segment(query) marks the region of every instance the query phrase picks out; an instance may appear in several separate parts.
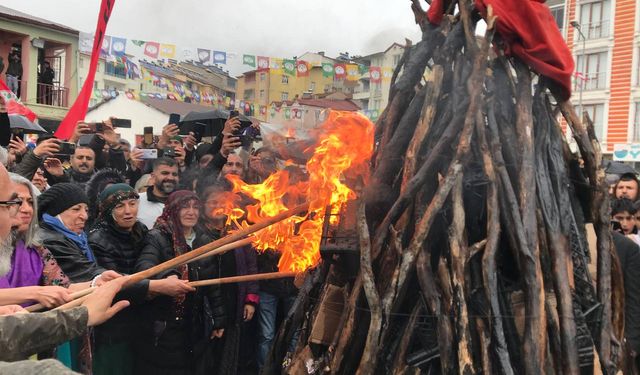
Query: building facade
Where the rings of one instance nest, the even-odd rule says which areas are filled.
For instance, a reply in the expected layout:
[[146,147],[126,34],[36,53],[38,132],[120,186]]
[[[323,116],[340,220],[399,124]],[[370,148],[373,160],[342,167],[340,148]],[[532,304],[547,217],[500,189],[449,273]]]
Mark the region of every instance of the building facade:
[[575,62],[575,70],[572,102],[578,108],[588,112],[594,123],[596,134],[607,153],[612,153],[616,144],[635,143],[640,142],[640,31],[638,13],[639,3],[635,0],[551,0],[547,2],[574,56]]
[[[78,91],[77,80],[78,40],[79,32],[69,27],[23,13],[0,5],[0,56],[3,60],[4,68],[0,77],[6,82],[6,73],[8,66],[8,55],[12,53],[21,57],[22,74],[19,78],[19,86],[18,95],[23,103],[35,112],[38,116],[40,124],[51,129],[55,128],[77,96]],[[45,61],[49,63],[54,72],[53,84],[48,84],[41,81],[39,73]]]

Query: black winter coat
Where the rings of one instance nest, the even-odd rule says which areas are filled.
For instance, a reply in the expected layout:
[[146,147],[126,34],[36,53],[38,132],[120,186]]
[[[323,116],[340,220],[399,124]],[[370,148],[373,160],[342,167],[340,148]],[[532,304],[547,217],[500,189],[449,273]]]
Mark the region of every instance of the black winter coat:
[[640,318],[640,285],[640,247],[632,240],[616,232],[612,232],[612,236],[623,274],[625,298],[625,337],[629,345],[635,352],[640,353]]
[[97,263],[88,259],[80,248],[70,239],[61,234],[45,223],[41,223],[41,235],[44,247],[49,249],[64,272],[70,279],[74,283],[90,281],[97,276],[107,270],[97,265]]
[[[211,344],[211,337],[212,330],[227,327],[227,315],[221,288],[216,287],[199,287],[195,293],[188,294],[184,303],[184,315],[181,319],[175,313],[173,297],[159,296],[148,304],[145,317],[142,321],[144,326],[140,341],[137,345],[139,352],[139,362],[136,369],[137,373],[153,373],[161,369],[168,373],[204,373],[210,369],[202,369],[202,363]],[[171,237],[157,229],[152,229],[147,236],[147,242],[136,264],[136,271],[141,271],[174,258],[174,251]],[[201,280],[219,277],[219,257],[211,257],[188,264],[189,280]],[[208,236],[198,233],[192,246],[196,248],[211,241]],[[172,269],[154,276],[158,279],[173,275],[180,276],[178,269]]]
[[[105,268],[123,274],[134,274],[137,260],[146,243],[147,228],[138,221],[131,232],[122,231],[112,224],[106,224],[91,231],[89,235],[89,244],[94,253],[98,265]],[[119,298],[128,300],[132,305],[95,329],[95,339],[97,344],[119,342],[131,339],[138,333],[140,314],[140,305],[146,301],[149,285],[149,280],[144,280],[128,287],[119,293]]]

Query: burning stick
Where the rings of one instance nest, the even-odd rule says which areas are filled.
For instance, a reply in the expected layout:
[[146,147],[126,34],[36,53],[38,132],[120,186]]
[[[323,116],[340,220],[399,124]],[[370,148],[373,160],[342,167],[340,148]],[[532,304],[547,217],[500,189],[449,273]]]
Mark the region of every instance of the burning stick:
[[[76,300],[80,298],[88,295],[92,293],[95,289],[95,287],[90,287],[71,294],[72,301]],[[45,306],[39,303],[26,307],[25,309],[30,312],[34,312],[39,311],[45,309]]]
[[189,285],[193,287],[198,287],[224,284],[246,282],[255,281],[276,279],[294,277],[299,273],[295,272],[273,272],[271,273],[262,273],[249,275],[237,276],[213,279],[201,280],[189,282]]

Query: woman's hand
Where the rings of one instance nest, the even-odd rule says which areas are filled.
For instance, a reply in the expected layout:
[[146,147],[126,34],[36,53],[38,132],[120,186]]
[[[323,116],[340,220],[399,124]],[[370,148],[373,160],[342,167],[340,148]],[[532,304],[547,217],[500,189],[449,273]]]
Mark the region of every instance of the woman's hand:
[[254,305],[250,304],[245,304],[244,307],[243,318],[245,322],[252,320],[253,317],[256,309]]
[[100,286],[114,279],[122,277],[122,275],[112,270],[107,270],[95,279],[95,285],[99,287]]
[[38,288],[34,297],[35,300],[47,308],[51,308],[59,306],[71,301],[72,299],[70,290],[59,286],[43,286]]
[[150,280],[149,291],[152,293],[157,294],[161,294],[173,297],[179,296],[191,292],[195,291],[195,289],[189,285],[187,280],[183,280],[178,278],[174,275],[173,275],[161,280]]

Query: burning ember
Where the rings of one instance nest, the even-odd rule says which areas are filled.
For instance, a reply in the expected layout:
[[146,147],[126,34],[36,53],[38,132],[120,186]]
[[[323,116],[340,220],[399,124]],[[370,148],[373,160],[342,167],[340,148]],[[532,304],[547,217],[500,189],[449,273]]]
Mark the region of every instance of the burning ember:
[[[238,208],[237,201],[229,200],[224,213],[228,218],[228,222],[243,227],[268,217],[272,217],[298,204],[309,202],[309,210],[305,216],[295,216],[270,226],[252,236],[254,247],[260,251],[274,249],[282,254],[279,264],[279,270],[301,272],[318,264],[320,257],[320,244],[324,219],[327,208],[338,213],[344,203],[356,198],[356,193],[342,182],[346,174],[351,178],[365,178],[368,173],[368,161],[373,151],[373,124],[364,116],[356,113],[332,111],[327,120],[321,125],[322,132],[314,151],[306,166],[309,176],[308,181],[299,181],[298,176],[292,175],[286,170],[279,171],[272,175],[261,184],[249,185],[236,176],[228,176],[233,185],[233,193],[243,193],[259,202],[246,207],[246,212]],[[338,216],[332,216],[332,225],[337,224]]]

